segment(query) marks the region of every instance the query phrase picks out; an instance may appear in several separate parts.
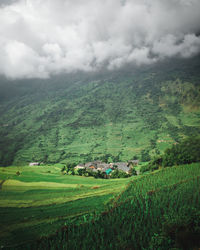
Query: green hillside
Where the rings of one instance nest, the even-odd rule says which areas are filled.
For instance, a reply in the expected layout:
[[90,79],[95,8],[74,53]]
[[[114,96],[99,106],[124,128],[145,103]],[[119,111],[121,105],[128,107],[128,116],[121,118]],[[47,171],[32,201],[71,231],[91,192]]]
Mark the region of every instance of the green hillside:
[[55,234],[48,237],[42,238],[35,242],[31,242],[16,249],[107,249],[161,249],[159,250],[174,249],[181,250],[198,249],[200,244],[200,215],[199,211],[200,201],[199,197],[200,177],[200,167],[198,162],[194,164],[186,165],[162,169],[156,172],[138,177],[134,179],[127,185],[126,189],[122,192],[109,203],[107,210],[80,224],[68,224]]
[[134,158],[139,158],[143,161],[149,160],[149,155],[155,155],[187,136],[195,136],[200,134],[200,57],[191,59],[166,61],[157,65],[134,69],[128,67],[115,72],[101,72],[97,74],[87,74],[79,73],[68,75],[56,76],[46,80],[21,80],[11,81],[1,78],[0,83],[0,162],[1,166],[25,164],[32,161],[40,161],[48,163],[63,162],[81,162],[93,159],[99,159],[113,161],[124,161]]

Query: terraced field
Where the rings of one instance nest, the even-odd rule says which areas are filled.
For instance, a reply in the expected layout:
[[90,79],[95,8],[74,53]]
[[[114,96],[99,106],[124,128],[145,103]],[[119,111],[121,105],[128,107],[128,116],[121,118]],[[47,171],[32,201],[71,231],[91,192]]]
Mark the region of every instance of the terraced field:
[[130,182],[126,189],[122,192],[112,201],[104,212],[97,216],[92,221],[88,220],[78,225],[68,225],[57,232],[56,234],[24,246],[23,249],[64,249],[62,250],[82,249],[86,250],[91,249],[112,250],[133,249],[164,250],[169,249],[186,250],[199,249],[200,243],[200,201],[199,197],[200,179],[200,163],[192,164],[166,168],[141,176]]
[[115,180],[97,179],[90,177],[69,176],[61,174],[62,164],[53,166],[13,167],[0,168],[0,216],[1,220],[0,225],[0,245],[12,247],[21,243],[28,242],[53,233],[64,225],[71,223],[76,223],[86,219],[92,213],[98,213],[105,209],[107,202],[114,197],[126,186],[130,179],[119,179]]

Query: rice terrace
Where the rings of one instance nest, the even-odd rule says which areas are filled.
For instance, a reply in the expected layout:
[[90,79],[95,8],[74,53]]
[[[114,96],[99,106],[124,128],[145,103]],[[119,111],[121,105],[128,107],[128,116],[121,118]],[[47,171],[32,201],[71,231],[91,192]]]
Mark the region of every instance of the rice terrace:
[[[118,179],[109,181],[107,180],[70,176],[63,176],[61,172],[61,166],[54,167],[50,166],[24,167],[9,167],[0,169],[0,174],[2,179],[1,182],[0,211],[1,215],[1,228],[0,233],[2,246],[9,246],[16,245],[22,241],[28,242],[39,237],[53,233],[70,219],[72,221],[81,216],[85,216],[95,212],[101,212],[109,199],[118,193],[127,184],[127,180],[122,180]],[[20,171],[20,175],[15,174]]]
[[200,14],[200,0],[194,0],[100,0],[0,0],[0,206],[0,249],[11,250],[200,250]]
[[[143,235],[142,241],[145,246],[153,235],[154,230],[158,233],[159,224],[165,223],[166,216],[173,216],[174,212],[176,216],[168,219],[167,223],[182,223],[186,215],[188,220],[184,221],[184,225],[188,227],[187,223],[192,223],[192,217],[198,214],[199,205],[200,166],[198,162],[194,164],[163,169],[151,174],[123,179],[94,179],[93,177],[65,176],[61,175],[61,166],[13,167],[1,168],[1,175],[4,179],[1,189],[0,211],[1,213],[1,228],[0,232],[1,240],[1,247],[7,249],[12,248],[29,249],[30,245],[34,249],[53,249],[59,246],[69,249],[87,249],[91,237],[95,239],[96,248],[117,249],[124,246],[128,247],[131,242],[136,249],[141,248],[141,242],[136,240],[141,230],[147,235]],[[156,220],[158,225],[152,224],[151,220]],[[111,237],[105,237],[110,230]],[[112,237],[119,239],[112,243]],[[141,228],[145,222],[145,231]],[[167,234],[164,243],[168,242]],[[115,232],[111,231],[114,225]],[[48,238],[44,236],[55,235]],[[193,216],[190,218],[187,213]],[[77,239],[82,238],[81,242]],[[104,245],[101,244],[104,239]],[[71,236],[74,241],[70,240]],[[20,175],[16,174],[20,171]],[[102,231],[102,227],[106,228]],[[184,228],[180,230],[188,230]],[[39,180],[36,182],[32,180]],[[159,221],[155,218],[158,217]]]

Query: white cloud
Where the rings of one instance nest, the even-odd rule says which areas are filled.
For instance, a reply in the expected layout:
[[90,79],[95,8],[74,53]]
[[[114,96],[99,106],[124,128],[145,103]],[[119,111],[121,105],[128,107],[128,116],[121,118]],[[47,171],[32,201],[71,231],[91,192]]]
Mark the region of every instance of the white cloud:
[[33,49],[22,43],[14,40],[9,42],[7,41],[4,45],[4,49],[3,53],[0,54],[1,64],[0,72],[11,78],[30,78],[35,77],[44,78],[48,77],[49,73],[46,71],[45,66],[47,60],[46,59],[39,56]]
[[184,57],[186,58],[194,55],[200,52],[200,37],[198,37],[193,34],[186,34],[182,39],[181,41],[180,38],[173,35],[165,35],[167,36],[161,38],[161,40],[157,41],[153,44],[153,47],[152,52],[153,52],[158,55],[158,57],[162,58],[175,56],[179,56]]
[[73,0],[19,0],[15,1],[4,2],[0,7],[0,73],[12,78],[30,78],[37,77],[42,78],[62,72],[70,72],[78,70],[89,71],[93,71],[105,67],[112,70],[120,67],[125,64],[130,63],[137,65],[149,64],[167,57],[179,56],[182,57],[190,57],[200,52],[200,38],[196,35],[200,29],[200,1],[198,0],[125,0]]

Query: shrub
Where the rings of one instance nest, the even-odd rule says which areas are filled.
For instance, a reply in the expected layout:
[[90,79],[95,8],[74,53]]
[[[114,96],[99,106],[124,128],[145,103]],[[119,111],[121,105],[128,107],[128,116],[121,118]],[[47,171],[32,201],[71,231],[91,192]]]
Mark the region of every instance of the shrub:
[[142,167],[141,165],[140,172],[140,173],[144,173],[145,172],[150,171],[150,166],[148,165],[143,165]]
[[162,165],[165,166],[170,166],[177,165],[186,164],[194,162],[200,162],[200,139],[198,138],[191,137],[184,140],[178,144],[172,146],[172,148],[166,149],[162,158]]
[[113,178],[126,178],[130,176],[126,173],[120,170],[116,169],[117,170],[112,171],[110,177]]

